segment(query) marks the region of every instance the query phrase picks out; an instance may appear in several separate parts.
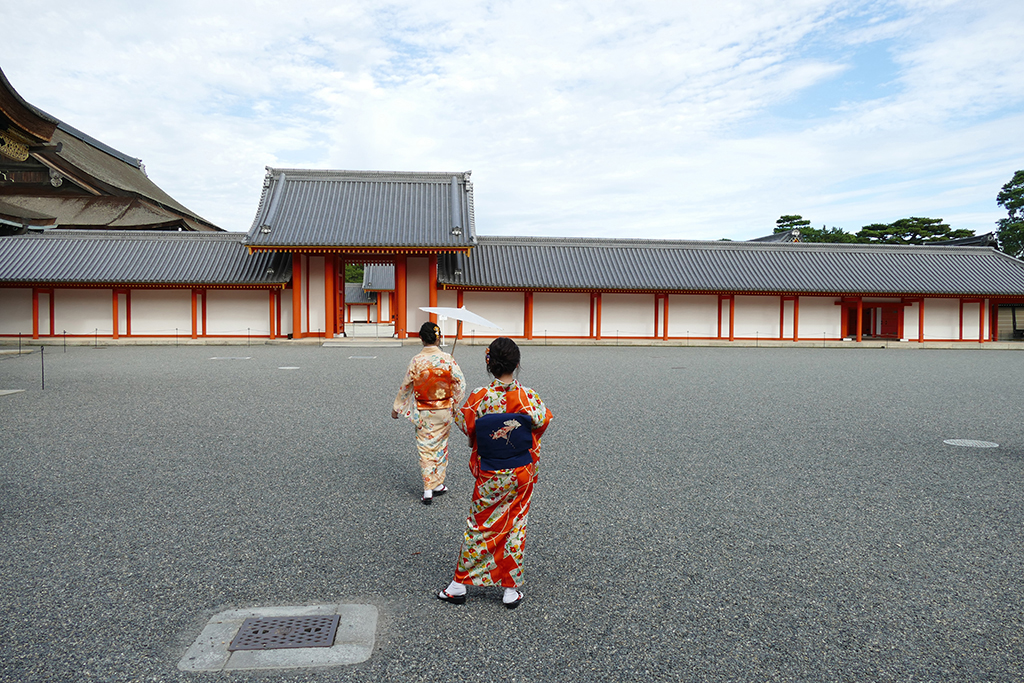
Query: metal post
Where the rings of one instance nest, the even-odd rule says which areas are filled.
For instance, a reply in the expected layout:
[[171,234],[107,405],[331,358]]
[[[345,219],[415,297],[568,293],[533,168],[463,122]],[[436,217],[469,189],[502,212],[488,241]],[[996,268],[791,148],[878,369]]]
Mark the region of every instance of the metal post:
[[44,353],[45,347],[40,346],[41,372],[41,389],[45,391],[45,374]]
[[63,350],[65,354],[66,352],[66,330],[63,330]]

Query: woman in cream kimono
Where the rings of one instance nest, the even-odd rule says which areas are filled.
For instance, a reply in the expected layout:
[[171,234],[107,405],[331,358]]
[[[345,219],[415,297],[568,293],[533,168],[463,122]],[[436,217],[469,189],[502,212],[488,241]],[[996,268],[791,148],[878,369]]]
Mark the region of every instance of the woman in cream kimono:
[[424,347],[411,361],[393,404],[392,418],[396,419],[402,414],[416,426],[416,439],[424,488],[421,501],[426,505],[431,504],[434,497],[449,491],[444,484],[448,452],[447,444],[453,417],[453,411],[461,402],[465,393],[465,380],[462,372],[452,356],[442,351],[437,345],[440,330],[435,323],[427,322],[420,327],[419,335]]

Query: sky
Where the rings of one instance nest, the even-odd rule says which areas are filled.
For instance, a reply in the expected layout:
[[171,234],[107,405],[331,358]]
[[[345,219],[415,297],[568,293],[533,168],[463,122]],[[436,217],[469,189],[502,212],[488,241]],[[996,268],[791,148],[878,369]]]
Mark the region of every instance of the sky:
[[1006,213],[994,199],[1024,162],[1024,3],[1019,0],[755,0],[477,1],[397,0],[393,2],[212,0],[48,2],[6,0],[0,68],[26,101],[130,156],[141,158],[151,179],[185,206],[228,231],[248,231],[256,211],[266,167],[401,171],[472,171],[478,234],[661,239],[747,239],[770,234],[779,215],[800,214],[814,225],[856,230],[910,216],[942,218],[954,228],[989,233]]

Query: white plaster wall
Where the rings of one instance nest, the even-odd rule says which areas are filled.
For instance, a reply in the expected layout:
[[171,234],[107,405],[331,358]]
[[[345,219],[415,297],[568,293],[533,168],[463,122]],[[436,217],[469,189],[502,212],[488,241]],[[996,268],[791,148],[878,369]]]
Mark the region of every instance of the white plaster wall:
[[654,337],[654,304],[655,298],[653,294],[603,294],[601,299],[602,337],[609,338],[617,336],[626,337]]
[[112,289],[60,289],[55,292],[55,307],[56,329],[59,334],[65,329],[69,335],[90,335],[111,336],[113,332],[112,305]]
[[249,335],[256,336],[268,336],[270,331],[269,324],[269,294],[264,290],[231,290],[209,289],[207,293],[207,335],[245,337]]
[[920,303],[914,302],[909,305],[905,306],[903,312],[903,338],[910,340],[919,340],[919,317]]
[[285,337],[292,332],[293,323],[292,308],[292,289],[285,289],[281,290],[281,296],[280,300],[281,310],[280,318],[281,324],[281,328],[278,333],[281,336]]
[[308,296],[305,309],[308,317],[304,316],[303,323],[306,327],[305,332],[311,335],[324,334],[326,329],[325,268],[325,257],[311,256],[308,259],[308,271],[307,278],[308,288],[305,292]]
[[533,333],[535,338],[550,337],[588,337],[590,333],[590,304],[591,298],[589,293],[551,293],[539,292],[534,294],[533,313]]
[[735,296],[736,313],[734,319],[734,335],[738,337],[761,338],[777,338],[779,334],[779,312],[780,296]]
[[415,337],[418,333],[419,329],[423,323],[429,320],[429,314],[418,309],[429,306],[429,258],[411,257],[407,259],[407,282],[406,319],[408,327],[408,336]]
[[799,300],[799,327],[798,334],[800,339],[810,339],[821,338],[823,334],[828,339],[836,339],[840,337],[841,331],[841,307],[835,304],[837,299],[833,297],[823,297],[801,296]]
[[524,335],[524,295],[520,292],[464,292],[464,306],[469,310],[500,326],[502,330],[487,328],[468,323],[463,325],[463,335],[468,336],[516,337]]
[[947,339],[959,339],[959,299],[942,299],[930,298],[925,300],[924,309],[924,322],[925,340]]
[[[669,303],[668,310],[669,322],[668,329],[670,337],[716,337],[718,333],[718,295],[670,295],[668,299]],[[727,306],[723,311],[727,322]]]
[[150,335],[173,336],[176,330],[179,335],[190,335],[192,323],[191,289],[179,289],[177,290],[135,290],[131,291],[132,313],[132,335]]
[[32,332],[32,290],[28,288],[0,288],[0,334],[7,335],[15,335],[20,334],[31,336]]
[[963,306],[963,336],[965,340],[977,340],[979,337],[979,333],[982,328],[979,325],[979,309],[984,305],[980,303],[965,303]]

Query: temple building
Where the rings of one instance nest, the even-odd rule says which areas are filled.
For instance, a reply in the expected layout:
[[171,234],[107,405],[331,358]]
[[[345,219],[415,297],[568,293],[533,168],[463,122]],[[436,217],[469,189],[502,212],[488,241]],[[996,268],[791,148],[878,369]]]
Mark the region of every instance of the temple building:
[[[1024,338],[1024,263],[993,249],[990,236],[919,246],[801,243],[796,230],[745,242],[487,236],[478,234],[471,172],[389,172],[268,168],[260,200],[249,233],[226,233],[174,200],[149,180],[141,163],[23,102],[0,72],[0,338],[221,339],[328,339],[350,335],[358,325],[386,326],[386,336],[406,339],[431,317],[421,307],[466,307],[502,327],[502,331],[442,321],[444,334],[485,339],[500,334],[524,340],[647,340],[664,343],[696,340],[859,341],[877,339],[922,342],[983,342]],[[364,265],[362,285],[344,282],[345,264]]]

